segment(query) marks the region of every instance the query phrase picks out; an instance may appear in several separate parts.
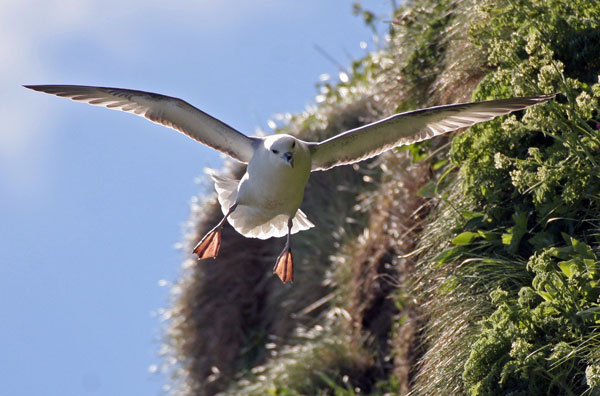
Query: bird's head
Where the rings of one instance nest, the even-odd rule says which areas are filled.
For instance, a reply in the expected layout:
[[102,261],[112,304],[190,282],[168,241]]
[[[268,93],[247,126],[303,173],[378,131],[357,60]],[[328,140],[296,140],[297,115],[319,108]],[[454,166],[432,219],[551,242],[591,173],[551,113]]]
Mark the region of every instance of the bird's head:
[[292,168],[294,167],[294,158],[295,154],[298,144],[295,138],[291,136],[287,135],[277,135],[270,137],[265,143],[266,148],[269,150],[269,155],[280,160],[284,161],[284,163]]

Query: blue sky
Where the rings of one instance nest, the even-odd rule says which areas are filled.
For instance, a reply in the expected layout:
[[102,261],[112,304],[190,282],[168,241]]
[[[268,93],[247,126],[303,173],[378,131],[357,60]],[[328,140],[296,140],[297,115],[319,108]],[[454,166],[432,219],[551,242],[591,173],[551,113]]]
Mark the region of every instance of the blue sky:
[[[221,166],[219,155],[184,136],[131,115],[110,111],[26,90],[20,84],[62,83],[111,86],[147,90],[180,97],[247,134],[254,134],[257,128],[269,131],[268,122],[276,113],[299,112],[314,103],[315,85],[322,73],[337,74],[337,68],[314,49],[317,44],[345,66],[374,48],[370,31],[351,12],[351,0],[257,1],[166,1],[10,0],[0,7],[0,115],[4,121],[0,139],[0,304],[3,319],[0,328],[0,381],[3,395],[101,395],[160,394],[167,381],[163,374],[149,372],[149,367],[162,363],[158,355],[162,325],[157,312],[168,304],[169,283],[177,279],[183,253],[174,247],[182,238],[192,196],[213,191],[202,169]],[[389,19],[390,0],[372,0],[364,5]]]

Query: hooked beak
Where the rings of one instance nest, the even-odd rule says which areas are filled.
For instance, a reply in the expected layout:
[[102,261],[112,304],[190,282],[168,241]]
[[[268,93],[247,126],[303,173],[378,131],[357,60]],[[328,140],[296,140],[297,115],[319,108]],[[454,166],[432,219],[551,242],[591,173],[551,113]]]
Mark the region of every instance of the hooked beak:
[[287,152],[283,154],[284,161],[285,160],[288,164],[292,169],[294,166],[293,156],[292,152]]

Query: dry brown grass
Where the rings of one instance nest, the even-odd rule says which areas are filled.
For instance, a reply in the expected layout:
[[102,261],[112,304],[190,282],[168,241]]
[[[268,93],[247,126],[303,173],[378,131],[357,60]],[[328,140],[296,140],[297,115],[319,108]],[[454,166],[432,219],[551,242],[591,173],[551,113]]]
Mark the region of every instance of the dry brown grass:
[[[412,165],[408,153],[404,152],[400,154],[391,153],[383,156],[381,166],[385,170],[378,191],[372,194],[374,198],[369,211],[371,215],[368,227],[359,240],[359,245],[350,261],[352,277],[349,283],[350,296],[347,308],[354,322],[353,331],[356,339],[363,340],[364,346],[373,351],[379,366],[384,371],[391,370],[393,361],[388,360],[391,354],[389,341],[393,325],[400,315],[407,315],[408,311],[399,311],[392,298],[397,293],[406,287],[406,280],[413,270],[414,262],[410,259],[402,257],[414,250],[421,221],[425,212],[423,211],[425,199],[418,194],[419,189],[429,181],[429,170],[426,164]],[[407,356],[398,356],[399,360],[413,359]]]

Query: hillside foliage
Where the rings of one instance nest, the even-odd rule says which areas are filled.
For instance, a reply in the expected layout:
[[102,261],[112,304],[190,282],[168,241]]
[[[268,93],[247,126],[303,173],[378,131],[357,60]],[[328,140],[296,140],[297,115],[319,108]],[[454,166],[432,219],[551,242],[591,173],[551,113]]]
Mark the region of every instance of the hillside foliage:
[[[318,227],[295,236],[298,274],[291,288],[272,279],[269,269],[280,248],[278,241],[251,241],[224,231],[223,242],[233,248],[209,265],[188,257],[166,314],[164,369],[172,374],[171,393],[209,395],[529,395],[600,395],[600,63],[600,3],[586,0],[414,0],[393,11],[393,23],[387,25],[357,2],[353,10],[375,31],[386,25],[384,48],[352,63],[342,81],[319,83],[319,105],[292,116],[280,131],[316,141],[396,112],[436,104],[548,93],[560,93],[551,103],[471,127],[466,132],[390,151],[375,160],[312,175],[302,208]],[[196,200],[184,248],[190,248],[221,214],[212,195]],[[224,172],[239,175],[244,169],[230,164]],[[223,275],[233,270],[242,275],[238,280]]]

